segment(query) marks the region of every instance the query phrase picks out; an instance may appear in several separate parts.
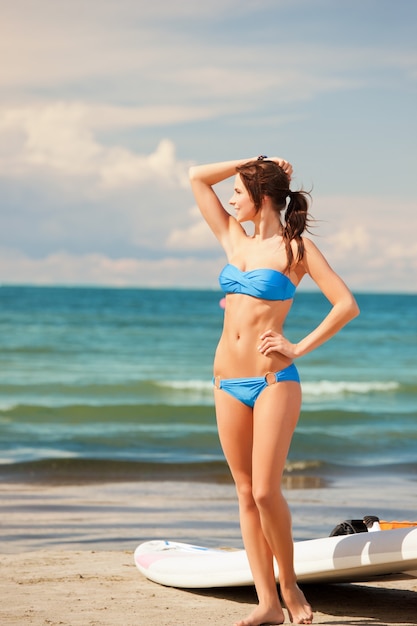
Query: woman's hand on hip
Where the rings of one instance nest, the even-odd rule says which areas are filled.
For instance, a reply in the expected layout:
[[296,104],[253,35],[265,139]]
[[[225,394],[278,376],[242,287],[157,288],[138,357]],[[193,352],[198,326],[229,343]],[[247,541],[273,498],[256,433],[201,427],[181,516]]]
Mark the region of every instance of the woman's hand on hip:
[[296,351],[297,345],[290,342],[280,333],[270,330],[268,330],[260,336],[260,342],[257,347],[259,352],[266,356],[273,352],[277,352],[289,358],[293,359],[297,357]]

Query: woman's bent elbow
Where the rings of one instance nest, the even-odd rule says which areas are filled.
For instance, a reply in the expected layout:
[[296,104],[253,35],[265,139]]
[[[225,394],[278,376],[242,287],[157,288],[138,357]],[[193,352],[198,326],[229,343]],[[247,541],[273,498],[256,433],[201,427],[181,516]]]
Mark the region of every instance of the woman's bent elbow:
[[353,295],[350,294],[344,298],[336,305],[339,310],[339,318],[341,322],[341,326],[348,324],[352,320],[359,315],[360,312],[359,307]]
[[350,300],[349,306],[348,308],[349,320],[351,320],[355,318],[360,314],[360,310],[358,305],[354,297],[352,296]]

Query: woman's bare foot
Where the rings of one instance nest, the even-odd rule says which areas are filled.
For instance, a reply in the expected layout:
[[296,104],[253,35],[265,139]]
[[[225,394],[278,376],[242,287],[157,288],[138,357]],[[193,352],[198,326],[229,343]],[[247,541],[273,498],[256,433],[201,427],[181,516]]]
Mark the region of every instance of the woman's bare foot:
[[313,614],[311,606],[307,601],[303,593],[296,584],[286,588],[281,588],[281,593],[289,614],[290,621],[295,624],[312,624],[313,620]]
[[284,614],[281,608],[279,607],[267,609],[264,609],[259,605],[248,617],[235,623],[235,626],[261,626],[266,624],[269,626],[275,625],[274,626],[283,624],[285,620]]

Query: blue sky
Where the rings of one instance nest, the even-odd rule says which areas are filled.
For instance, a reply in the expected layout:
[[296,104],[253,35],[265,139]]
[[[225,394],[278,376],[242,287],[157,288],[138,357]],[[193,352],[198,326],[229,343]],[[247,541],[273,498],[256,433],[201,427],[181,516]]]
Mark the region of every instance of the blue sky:
[[[225,257],[199,216],[188,185],[187,172],[190,163],[249,157],[259,154],[280,155],[292,161],[295,171],[293,187],[313,188],[312,215],[317,219],[314,240],[354,291],[417,291],[416,107],[417,57],[417,2],[411,0],[215,0],[205,4],[189,0],[88,0],[17,0],[1,3],[0,48],[3,60],[0,87],[0,284],[70,284],[214,287]],[[231,180],[218,187],[222,199],[227,203],[233,185]]]

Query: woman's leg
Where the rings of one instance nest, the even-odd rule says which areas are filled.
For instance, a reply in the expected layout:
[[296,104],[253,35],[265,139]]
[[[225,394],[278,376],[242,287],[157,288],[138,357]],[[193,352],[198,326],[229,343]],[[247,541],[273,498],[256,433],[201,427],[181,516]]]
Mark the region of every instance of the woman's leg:
[[273,559],[272,552],[264,536],[261,524],[259,513],[253,498],[252,487],[253,412],[251,408],[243,404],[224,391],[216,389],[215,393],[216,411],[219,435],[224,453],[236,485],[239,504],[241,531],[259,599],[259,605],[247,619],[237,623],[241,626],[257,626],[262,623],[275,624],[280,624],[284,622],[284,615],[279,600],[273,567]]
[[280,382],[266,388],[260,395],[255,403],[254,412],[252,471],[253,494],[260,518],[262,529],[267,542],[278,563],[281,592],[292,621],[296,623],[307,624],[312,622],[312,610],[301,591],[297,586],[293,563],[293,544],[290,512],[286,501],[281,491],[281,481],[292,437],[299,415],[301,403],[301,388],[297,382]]

